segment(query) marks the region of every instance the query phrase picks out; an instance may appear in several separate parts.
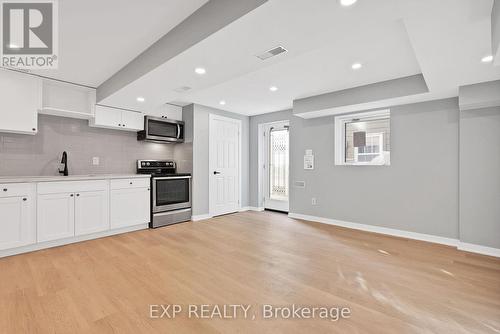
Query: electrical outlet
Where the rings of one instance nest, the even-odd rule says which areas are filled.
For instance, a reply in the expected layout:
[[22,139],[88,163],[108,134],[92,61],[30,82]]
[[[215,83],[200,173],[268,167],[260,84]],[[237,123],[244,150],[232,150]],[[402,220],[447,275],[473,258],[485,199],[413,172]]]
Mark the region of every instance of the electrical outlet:
[[311,200],[311,204],[314,205],[318,204],[317,203],[316,198],[312,198]]
[[96,166],[100,164],[100,160],[99,157],[93,157],[92,160],[92,165]]

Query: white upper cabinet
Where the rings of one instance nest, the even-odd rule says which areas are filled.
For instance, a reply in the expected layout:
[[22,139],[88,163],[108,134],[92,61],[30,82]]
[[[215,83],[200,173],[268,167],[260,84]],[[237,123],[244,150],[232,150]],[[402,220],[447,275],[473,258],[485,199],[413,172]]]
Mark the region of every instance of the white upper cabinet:
[[42,84],[42,105],[40,113],[58,116],[85,119],[89,119],[93,117],[96,98],[96,91],[95,89],[58,81],[45,79]]
[[95,105],[95,116],[89,122],[90,126],[95,127],[105,128],[129,131],[139,131],[144,130],[144,114],[138,112],[134,112],[105,106]]
[[40,90],[41,80],[39,77],[4,69],[0,69],[0,90],[1,94],[0,103],[0,132],[5,132],[27,134],[35,135],[38,130],[38,110],[41,104]]
[[136,112],[123,111],[122,114],[122,126],[126,128],[132,130],[140,131],[144,130],[144,114]]
[[148,115],[156,117],[165,118],[182,121],[182,107],[170,104],[164,104],[159,107],[147,113]]
[[107,128],[122,128],[122,110],[120,109],[112,108],[103,106],[95,105],[95,117],[91,122],[91,126]]

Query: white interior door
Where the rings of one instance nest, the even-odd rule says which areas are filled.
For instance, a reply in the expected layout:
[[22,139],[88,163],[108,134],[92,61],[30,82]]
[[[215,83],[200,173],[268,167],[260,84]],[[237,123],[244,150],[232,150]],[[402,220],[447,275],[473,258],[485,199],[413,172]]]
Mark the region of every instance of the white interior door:
[[264,125],[264,142],[263,149],[264,161],[263,172],[264,208],[269,209],[287,212],[289,211],[289,121],[281,122]]
[[241,121],[211,114],[209,126],[209,176],[210,180],[209,189],[210,214],[213,216],[236,212],[240,209],[240,163]]

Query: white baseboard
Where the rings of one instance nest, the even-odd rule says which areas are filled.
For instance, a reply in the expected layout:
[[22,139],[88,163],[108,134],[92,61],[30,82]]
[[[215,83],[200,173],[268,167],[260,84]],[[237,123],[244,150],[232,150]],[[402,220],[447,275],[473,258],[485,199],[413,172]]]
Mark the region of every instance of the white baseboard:
[[[214,216],[210,214],[203,214],[201,215],[195,215],[191,217],[191,220],[194,221],[198,221],[210,219],[215,217]],[[238,209],[238,212],[253,211],[264,211],[264,208],[254,207],[249,206],[245,206]]]
[[500,249],[484,246],[469,243],[459,242],[458,249],[464,251],[475,253],[492,256],[495,257],[500,257]]
[[4,250],[0,251],[0,258],[39,250],[44,249],[85,241],[96,239],[139,230],[148,229],[149,225],[148,223],[127,227],[121,228],[100,232],[90,234],[86,235],[78,236],[57,240],[42,242],[16,248]]
[[205,214],[201,215],[193,215],[191,218],[192,221],[197,221],[206,220],[212,218],[213,218],[213,216],[209,214]]
[[316,222],[359,230],[376,233],[394,236],[440,244],[455,247],[460,250],[486,255],[497,257],[500,257],[500,249],[482,246],[468,243],[464,243],[457,239],[443,237],[407,231],[370,225],[348,222],[332,219],[294,213],[289,213],[289,217],[292,218]]
[[244,206],[246,207],[241,207],[239,210],[239,212],[252,211],[256,211],[261,212],[259,211],[264,211],[264,208],[262,207]]

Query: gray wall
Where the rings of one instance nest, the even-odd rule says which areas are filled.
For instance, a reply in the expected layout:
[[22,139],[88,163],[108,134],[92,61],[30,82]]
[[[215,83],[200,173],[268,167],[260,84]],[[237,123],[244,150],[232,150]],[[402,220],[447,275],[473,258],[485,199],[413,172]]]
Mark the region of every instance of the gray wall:
[[242,157],[241,161],[242,165],[242,192],[241,207],[249,206],[249,117],[195,104],[193,108],[194,119],[193,144],[193,215],[204,215],[209,214],[209,115],[214,114],[241,120],[242,122]]
[[461,110],[475,110],[483,108],[488,108],[498,106],[500,105],[500,79],[495,81],[485,82],[464,86],[459,86],[459,105]]
[[[293,117],[291,123],[290,182],[291,180],[290,212],[422,233],[451,238],[458,238],[458,168],[459,112],[457,98],[402,106],[391,107],[391,166],[334,166],[334,117],[326,117],[309,120]],[[303,169],[303,157],[305,149],[312,149],[315,156],[315,170],[309,171]],[[293,181],[306,181],[306,188],[293,188]],[[311,205],[311,200],[314,196],[317,200],[317,205]]]
[[498,65],[500,64],[500,59],[498,59],[500,54],[500,0],[494,0],[494,4],[493,4],[491,20],[492,32],[492,45],[493,55],[495,56],[496,54],[495,64]]
[[[68,118],[43,115],[39,115],[39,132],[36,136],[0,133],[0,176],[41,175],[56,175],[62,153],[65,149],[68,153],[70,174],[110,173],[136,173],[136,159],[166,159],[174,157],[174,145],[137,142],[136,132],[129,132],[88,127],[88,121]],[[100,166],[92,166],[92,157],[100,157]]]
[[260,207],[262,204],[258,197],[259,188],[258,169],[259,171],[258,158],[258,128],[259,124],[268,123],[286,120],[291,120],[292,116],[292,109],[254,116],[250,117],[250,152],[249,179],[250,177],[249,186],[250,206],[255,207]]
[[315,117],[319,117],[329,113],[333,108],[344,113],[350,111],[360,111],[360,105],[366,103],[391,99],[403,96],[408,96],[425,93],[429,91],[428,87],[422,74],[415,75],[371,84],[347,89],[299,99],[293,101],[293,114],[308,118]]
[[184,133],[185,142],[181,144],[176,144],[174,147],[174,158],[177,163],[177,171],[180,173],[193,173],[193,136],[194,108],[193,104],[183,107],[182,112],[182,120],[185,122]]
[[491,247],[500,248],[500,107],[470,111],[462,111],[460,116],[460,240],[464,242],[482,245]]

